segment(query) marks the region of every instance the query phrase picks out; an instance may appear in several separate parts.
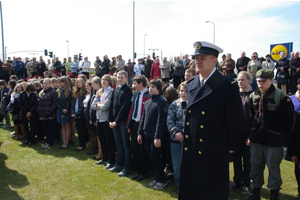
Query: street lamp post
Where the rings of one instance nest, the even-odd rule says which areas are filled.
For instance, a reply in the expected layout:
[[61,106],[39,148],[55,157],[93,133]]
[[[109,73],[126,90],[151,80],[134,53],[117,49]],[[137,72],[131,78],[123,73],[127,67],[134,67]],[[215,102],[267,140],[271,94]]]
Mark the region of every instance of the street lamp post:
[[144,36],[144,58],[145,56],[145,38],[147,35],[146,33]]
[[210,21],[206,21],[206,23],[210,23],[209,22],[213,24],[213,44],[215,44],[215,26],[214,22]]
[[69,58],[69,41],[67,39],[66,41],[68,44],[67,59]]

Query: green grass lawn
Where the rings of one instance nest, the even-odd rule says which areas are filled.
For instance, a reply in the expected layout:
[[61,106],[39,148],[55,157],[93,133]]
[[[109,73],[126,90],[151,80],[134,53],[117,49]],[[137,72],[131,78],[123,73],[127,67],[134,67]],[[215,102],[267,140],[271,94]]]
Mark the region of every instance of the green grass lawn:
[[[0,142],[3,142],[0,148],[0,200],[27,199],[36,199],[40,200],[45,199],[49,200],[64,199],[110,199],[108,200],[117,199],[176,199],[175,186],[173,182],[168,185],[163,191],[155,191],[147,186],[152,181],[152,177],[140,182],[134,181],[130,179],[136,172],[132,172],[129,177],[118,177],[116,173],[107,172],[102,166],[96,166],[90,156],[86,155],[87,150],[79,152],[74,150],[76,144],[71,146],[66,150],[59,149],[61,144],[57,143],[49,149],[41,149],[42,141],[32,146],[24,146],[21,141],[14,140],[9,133],[13,131],[10,127],[6,129],[0,128]],[[297,186],[294,174],[294,164],[284,161],[281,166],[283,182],[282,189],[280,192],[280,199],[284,200],[295,199],[297,194]],[[231,191],[231,199],[247,199],[248,195],[242,195],[238,189]],[[269,190],[264,186],[262,193],[262,199],[269,199]],[[232,180],[233,171],[231,163],[230,174],[230,179]],[[269,172],[265,169],[265,178]],[[216,187],[218,187],[217,183],[216,179]]]

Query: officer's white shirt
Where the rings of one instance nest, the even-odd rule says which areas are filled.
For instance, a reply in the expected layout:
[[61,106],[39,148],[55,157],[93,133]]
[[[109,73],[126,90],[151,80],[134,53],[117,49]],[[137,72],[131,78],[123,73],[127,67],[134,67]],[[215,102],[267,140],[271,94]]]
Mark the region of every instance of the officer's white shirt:
[[[215,66],[213,70],[206,79],[203,79],[201,75],[202,74],[199,74],[200,86],[202,87],[206,82],[212,75],[216,70]],[[202,86],[202,82],[201,84],[202,80],[204,80],[204,84]]]

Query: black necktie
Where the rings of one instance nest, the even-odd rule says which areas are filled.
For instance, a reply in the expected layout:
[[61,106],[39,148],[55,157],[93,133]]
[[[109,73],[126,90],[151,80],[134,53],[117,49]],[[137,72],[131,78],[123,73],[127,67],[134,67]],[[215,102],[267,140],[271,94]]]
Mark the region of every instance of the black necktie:
[[138,96],[136,100],[135,105],[134,118],[138,117],[137,116],[137,114],[139,103],[140,92],[139,91]]
[[204,79],[202,79],[201,82],[201,86],[205,85],[204,84]]

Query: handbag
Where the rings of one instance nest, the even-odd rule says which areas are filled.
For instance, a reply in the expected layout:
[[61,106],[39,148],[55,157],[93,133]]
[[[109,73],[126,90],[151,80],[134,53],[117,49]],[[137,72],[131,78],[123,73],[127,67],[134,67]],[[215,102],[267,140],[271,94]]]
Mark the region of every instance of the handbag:
[[277,83],[282,84],[286,84],[287,80],[286,81],[287,76],[286,72],[279,72],[277,76]]

